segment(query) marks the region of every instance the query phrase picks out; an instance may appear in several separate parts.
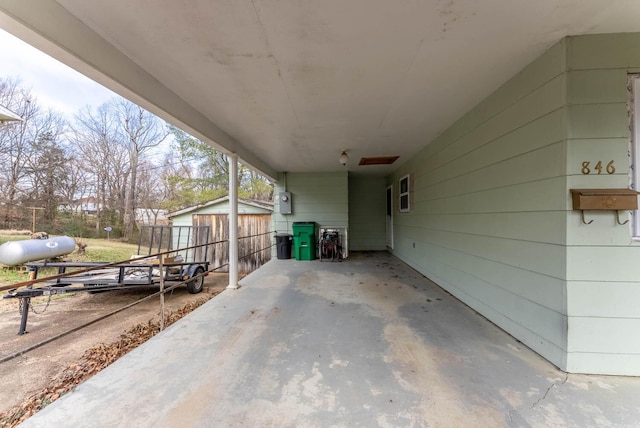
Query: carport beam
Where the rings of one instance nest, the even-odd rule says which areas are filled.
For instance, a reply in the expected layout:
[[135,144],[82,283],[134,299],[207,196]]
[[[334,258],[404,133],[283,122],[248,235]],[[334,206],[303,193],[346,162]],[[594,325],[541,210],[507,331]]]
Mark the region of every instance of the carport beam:
[[238,182],[237,165],[238,161],[236,153],[228,155],[229,169],[229,213],[228,217],[229,227],[229,284],[227,288],[231,289],[235,289],[239,288],[238,283]]

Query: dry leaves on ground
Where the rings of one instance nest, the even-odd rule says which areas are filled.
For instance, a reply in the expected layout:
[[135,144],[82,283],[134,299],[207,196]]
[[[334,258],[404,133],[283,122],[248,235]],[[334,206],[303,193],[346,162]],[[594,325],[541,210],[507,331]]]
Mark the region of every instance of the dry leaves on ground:
[[[33,394],[20,405],[0,414],[0,427],[14,427],[63,395],[85,380],[97,373],[130,351],[160,332],[159,321],[150,320],[145,324],[141,323],[136,325],[121,335],[119,339],[108,345],[99,344],[87,350],[80,359],[66,367],[59,375],[54,378],[48,387]],[[181,308],[166,315],[165,320],[165,326],[169,326],[207,301],[212,295],[189,303]]]

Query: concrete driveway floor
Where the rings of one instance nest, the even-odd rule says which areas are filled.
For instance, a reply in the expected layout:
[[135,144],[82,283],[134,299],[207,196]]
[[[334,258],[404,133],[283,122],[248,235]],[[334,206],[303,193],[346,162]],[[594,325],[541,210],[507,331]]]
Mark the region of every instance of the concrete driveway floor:
[[242,289],[225,291],[159,335],[86,382],[24,423],[25,427],[472,427],[640,427],[640,378],[576,375],[563,373],[491,323],[388,253],[375,253],[356,253],[344,262],[273,260],[241,281]]

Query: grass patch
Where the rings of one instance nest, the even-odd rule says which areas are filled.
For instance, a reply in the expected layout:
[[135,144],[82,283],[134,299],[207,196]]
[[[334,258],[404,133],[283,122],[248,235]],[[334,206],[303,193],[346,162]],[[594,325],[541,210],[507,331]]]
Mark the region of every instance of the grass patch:
[[0,285],[5,283],[8,284],[19,282],[27,280],[27,273],[7,268],[3,268],[0,272]]
[[121,261],[130,259],[132,255],[137,254],[138,247],[134,244],[130,244],[117,241],[101,239],[82,239],[82,243],[87,244],[85,254],[79,254],[75,252],[66,257],[68,260],[73,261],[111,262]]
[[[113,240],[99,239],[84,239],[83,237],[82,242],[87,245],[85,254],[78,254],[77,250],[70,254],[64,257],[65,260],[71,262],[116,262],[130,259],[132,255],[136,254],[138,246]],[[27,273],[18,271],[15,268],[5,267],[0,269],[0,285],[8,285],[28,280]],[[10,241],[29,239],[23,235],[0,235],[0,244]],[[52,268],[40,270],[38,277],[41,277],[56,274],[58,269]]]
[[0,235],[0,245],[10,241],[16,241],[21,240],[30,239],[30,236],[21,235],[15,234],[12,234],[8,235]]

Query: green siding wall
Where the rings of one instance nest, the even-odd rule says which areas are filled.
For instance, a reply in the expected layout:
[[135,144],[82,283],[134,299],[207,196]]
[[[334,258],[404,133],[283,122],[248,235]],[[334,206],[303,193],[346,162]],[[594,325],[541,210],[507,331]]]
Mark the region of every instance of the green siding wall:
[[[640,342],[634,339],[640,330],[640,250],[637,242],[632,242],[629,225],[623,226],[616,225],[613,212],[586,211],[586,219],[594,222],[589,225],[581,224],[579,212],[570,212],[567,221],[567,248],[568,344],[567,371],[640,375]],[[627,188],[629,183],[629,164],[627,152],[629,147],[627,73],[640,69],[640,34],[614,34],[572,37],[567,40],[568,84],[568,122],[567,191],[571,188]],[[581,169],[582,162],[589,161],[593,167],[599,159],[605,164],[613,159],[616,170],[615,174],[583,175]],[[629,218],[627,213],[621,213],[623,221]]]
[[[413,174],[413,210],[409,213],[398,213],[396,200],[394,253],[564,370],[574,372],[640,375],[640,343],[633,339],[640,327],[640,242],[632,242],[630,227],[616,225],[613,212],[586,212],[590,225],[582,224],[579,211],[572,211],[570,188],[626,188],[629,184],[627,90],[627,72],[640,72],[640,34],[572,36],[563,40],[498,89],[388,178],[397,196],[398,179],[408,173]],[[593,169],[598,161],[615,163],[615,174],[582,174],[582,163],[587,160]]]
[[187,213],[189,214],[184,214],[171,218],[171,224],[174,226],[192,226],[192,214],[194,213]]
[[398,179],[409,172],[413,175],[413,210],[407,214],[394,211],[394,253],[402,259],[560,367],[564,367],[567,342],[566,285],[566,122],[566,88],[567,84],[565,44],[561,41],[473,109],[397,171],[388,181],[394,185],[394,195],[398,196]]
[[386,181],[384,177],[359,176],[350,175],[348,180],[349,186],[349,249],[358,251],[369,250],[386,250],[385,238],[386,216]]
[[274,230],[279,233],[292,233],[292,222],[303,222],[314,221],[322,226],[348,227],[349,221],[348,176],[346,172],[338,173],[286,173],[287,190],[292,193],[292,208],[293,214],[289,215],[280,214],[277,198],[278,194],[284,190],[285,175],[280,174],[278,183],[276,183],[275,190],[276,201],[274,209]]

